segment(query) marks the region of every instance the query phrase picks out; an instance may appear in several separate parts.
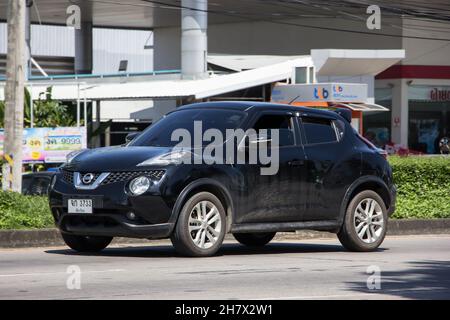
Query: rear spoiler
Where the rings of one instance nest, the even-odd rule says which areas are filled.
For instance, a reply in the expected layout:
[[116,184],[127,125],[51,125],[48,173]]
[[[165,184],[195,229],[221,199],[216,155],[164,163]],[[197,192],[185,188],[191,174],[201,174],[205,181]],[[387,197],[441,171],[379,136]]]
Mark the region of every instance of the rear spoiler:
[[341,116],[350,123],[351,123],[352,118],[352,114],[351,110],[343,108],[338,108],[335,110],[334,111]]

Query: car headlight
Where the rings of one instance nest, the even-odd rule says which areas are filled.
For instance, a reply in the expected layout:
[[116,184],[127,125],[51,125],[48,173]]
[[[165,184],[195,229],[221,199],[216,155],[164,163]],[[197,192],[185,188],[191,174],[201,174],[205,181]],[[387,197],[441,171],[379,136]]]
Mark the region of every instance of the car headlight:
[[85,151],[87,150],[85,149],[80,149],[82,150],[77,150],[73,151],[68,154],[67,153],[66,159],[66,163],[69,164],[71,163],[73,159]]
[[130,190],[133,195],[137,196],[142,194],[146,192],[149,188],[151,184],[151,182],[149,178],[145,176],[139,176],[131,181],[129,187]]
[[165,154],[148,159],[138,164],[137,166],[148,166],[152,165],[165,166],[172,164],[191,163],[191,157],[192,153],[188,151],[182,150],[176,150],[178,151],[173,151]]

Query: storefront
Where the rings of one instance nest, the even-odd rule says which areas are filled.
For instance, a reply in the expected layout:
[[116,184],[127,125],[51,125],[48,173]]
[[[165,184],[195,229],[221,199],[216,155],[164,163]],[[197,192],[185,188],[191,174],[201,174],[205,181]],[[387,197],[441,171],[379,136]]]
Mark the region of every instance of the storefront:
[[408,92],[409,111],[408,136],[409,148],[429,154],[439,153],[439,141],[444,137],[448,137],[450,133],[450,86],[446,87],[426,86],[410,86]]
[[[406,87],[405,94],[407,105],[404,106],[408,116],[406,124],[407,124],[408,147],[412,152],[416,151],[421,153],[430,154],[435,154],[440,153],[439,142],[442,138],[450,136],[450,86],[418,85],[411,85]],[[392,102],[393,88],[376,88],[375,93],[376,103],[384,106],[390,110],[388,112],[364,114],[364,135],[373,137],[376,145],[382,147],[392,142],[392,130],[403,125],[399,117],[392,117]]]

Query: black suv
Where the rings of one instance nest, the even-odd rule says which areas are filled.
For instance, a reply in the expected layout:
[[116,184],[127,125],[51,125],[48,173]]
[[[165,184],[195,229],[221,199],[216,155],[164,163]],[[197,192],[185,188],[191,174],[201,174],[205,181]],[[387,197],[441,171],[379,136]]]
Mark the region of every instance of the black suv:
[[[226,233],[232,233],[241,244],[252,246],[266,245],[276,233],[307,229],[334,232],[347,249],[355,251],[374,251],[385,238],[388,216],[394,211],[396,191],[389,164],[377,148],[356,133],[350,124],[351,116],[349,111],[342,109],[330,111],[276,104],[245,102],[215,102],[187,105],[170,113],[122,146],[85,150],[70,155],[51,182],[49,197],[52,213],[67,245],[77,251],[99,251],[105,248],[115,236],[153,239],[170,237],[175,247],[181,254],[193,256],[210,256],[220,248]],[[227,145],[232,140],[235,152],[222,152],[223,162],[195,161],[209,146],[198,140],[192,147],[177,148],[180,139],[173,139],[177,128],[194,135],[199,123],[202,134],[214,132],[223,134],[241,129],[245,133],[240,142],[237,137],[216,141],[215,147]],[[262,144],[270,145],[270,154],[278,153],[276,174],[261,174],[269,166],[266,162],[235,161],[239,154],[247,155]],[[277,143],[271,146],[275,131],[279,130]],[[251,128],[257,135],[247,134]]]

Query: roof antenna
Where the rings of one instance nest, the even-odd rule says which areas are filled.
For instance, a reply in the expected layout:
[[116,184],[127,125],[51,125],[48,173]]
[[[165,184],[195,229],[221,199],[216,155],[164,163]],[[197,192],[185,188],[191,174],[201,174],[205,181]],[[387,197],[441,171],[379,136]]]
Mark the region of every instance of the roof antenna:
[[300,97],[300,95],[297,96],[288,103],[288,105],[290,105]]

